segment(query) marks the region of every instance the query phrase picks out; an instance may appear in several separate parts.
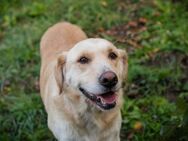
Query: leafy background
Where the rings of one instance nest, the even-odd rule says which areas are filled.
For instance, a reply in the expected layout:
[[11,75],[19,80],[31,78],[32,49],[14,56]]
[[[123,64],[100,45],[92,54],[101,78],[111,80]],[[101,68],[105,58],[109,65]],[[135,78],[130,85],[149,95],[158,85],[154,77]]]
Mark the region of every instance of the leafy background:
[[5,0],[1,0],[0,5],[0,140],[5,141],[16,141],[20,140],[29,141],[50,141],[55,140],[47,127],[46,120],[46,114],[39,95],[39,77],[40,65],[39,44],[41,36],[48,27],[60,21],[69,21],[82,27],[89,37],[101,37],[112,41],[115,45],[128,51],[129,57],[129,69],[128,80],[124,89],[124,95],[125,102],[122,111],[123,120],[122,124],[121,137],[121,141],[188,141],[188,33],[188,2],[185,0],[133,0],[82,0],[78,1],[72,0],[13,0],[9,1]]

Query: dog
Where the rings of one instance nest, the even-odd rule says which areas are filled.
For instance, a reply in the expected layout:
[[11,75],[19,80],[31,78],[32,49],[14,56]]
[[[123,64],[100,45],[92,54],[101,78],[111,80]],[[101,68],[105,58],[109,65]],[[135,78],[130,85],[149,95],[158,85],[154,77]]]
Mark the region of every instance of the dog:
[[40,81],[40,91],[47,115],[48,126],[57,140],[62,141],[120,141],[121,115],[120,110],[123,102],[122,85],[122,81],[126,79],[128,65],[127,61],[128,59],[126,51],[117,48],[110,42],[104,39],[98,38],[88,38],[81,28],[68,22],[61,22],[54,25],[47,30],[41,38],[40,47],[41,60]]

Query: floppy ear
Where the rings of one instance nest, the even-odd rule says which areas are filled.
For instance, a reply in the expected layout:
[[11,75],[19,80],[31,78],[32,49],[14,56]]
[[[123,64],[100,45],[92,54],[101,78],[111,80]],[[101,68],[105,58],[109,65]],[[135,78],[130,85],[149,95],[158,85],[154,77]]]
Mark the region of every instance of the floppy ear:
[[57,62],[55,69],[55,77],[59,90],[59,94],[63,93],[62,92],[64,80],[63,69],[65,65],[66,61],[66,57],[67,53],[64,53],[62,54],[58,57]]
[[122,62],[121,73],[122,71],[122,78],[125,80],[127,78],[128,68],[128,56],[126,51],[121,49],[118,49],[119,55],[120,53],[120,58]]

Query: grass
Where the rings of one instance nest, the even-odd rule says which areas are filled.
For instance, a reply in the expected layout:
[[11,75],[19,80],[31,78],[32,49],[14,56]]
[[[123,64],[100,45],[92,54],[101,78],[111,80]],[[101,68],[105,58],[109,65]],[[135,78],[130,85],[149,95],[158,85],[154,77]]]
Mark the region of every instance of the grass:
[[[42,140],[46,140],[50,141],[55,140],[46,125],[46,114],[39,95],[39,88],[38,84],[40,67],[39,42],[42,35],[47,28],[57,22],[64,20],[80,25],[90,37],[103,37],[112,41],[115,45],[128,51],[129,55],[129,72],[127,84],[125,88],[125,103],[122,111],[123,119],[121,137],[122,141],[132,141],[166,140],[170,140],[184,141],[188,140],[186,113],[188,90],[188,24],[188,17],[187,2],[182,0],[181,2],[171,1],[153,0],[149,2],[138,0],[114,1],[116,0],[96,0],[90,1],[84,0],[75,2],[74,0],[46,0],[42,2],[35,0],[29,1],[15,0],[9,2],[2,0],[0,4],[0,140],[4,141],[15,140],[30,140],[34,141]],[[176,133],[176,137],[173,137],[173,133]]]

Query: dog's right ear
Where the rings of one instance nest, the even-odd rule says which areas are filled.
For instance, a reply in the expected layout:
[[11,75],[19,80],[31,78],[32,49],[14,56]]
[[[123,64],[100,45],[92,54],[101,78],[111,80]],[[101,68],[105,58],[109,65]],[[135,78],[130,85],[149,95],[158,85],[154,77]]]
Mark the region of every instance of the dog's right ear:
[[59,56],[57,60],[57,63],[55,69],[55,77],[59,90],[59,94],[61,94],[62,93],[64,80],[63,69],[65,65],[66,61],[67,52],[65,52]]

